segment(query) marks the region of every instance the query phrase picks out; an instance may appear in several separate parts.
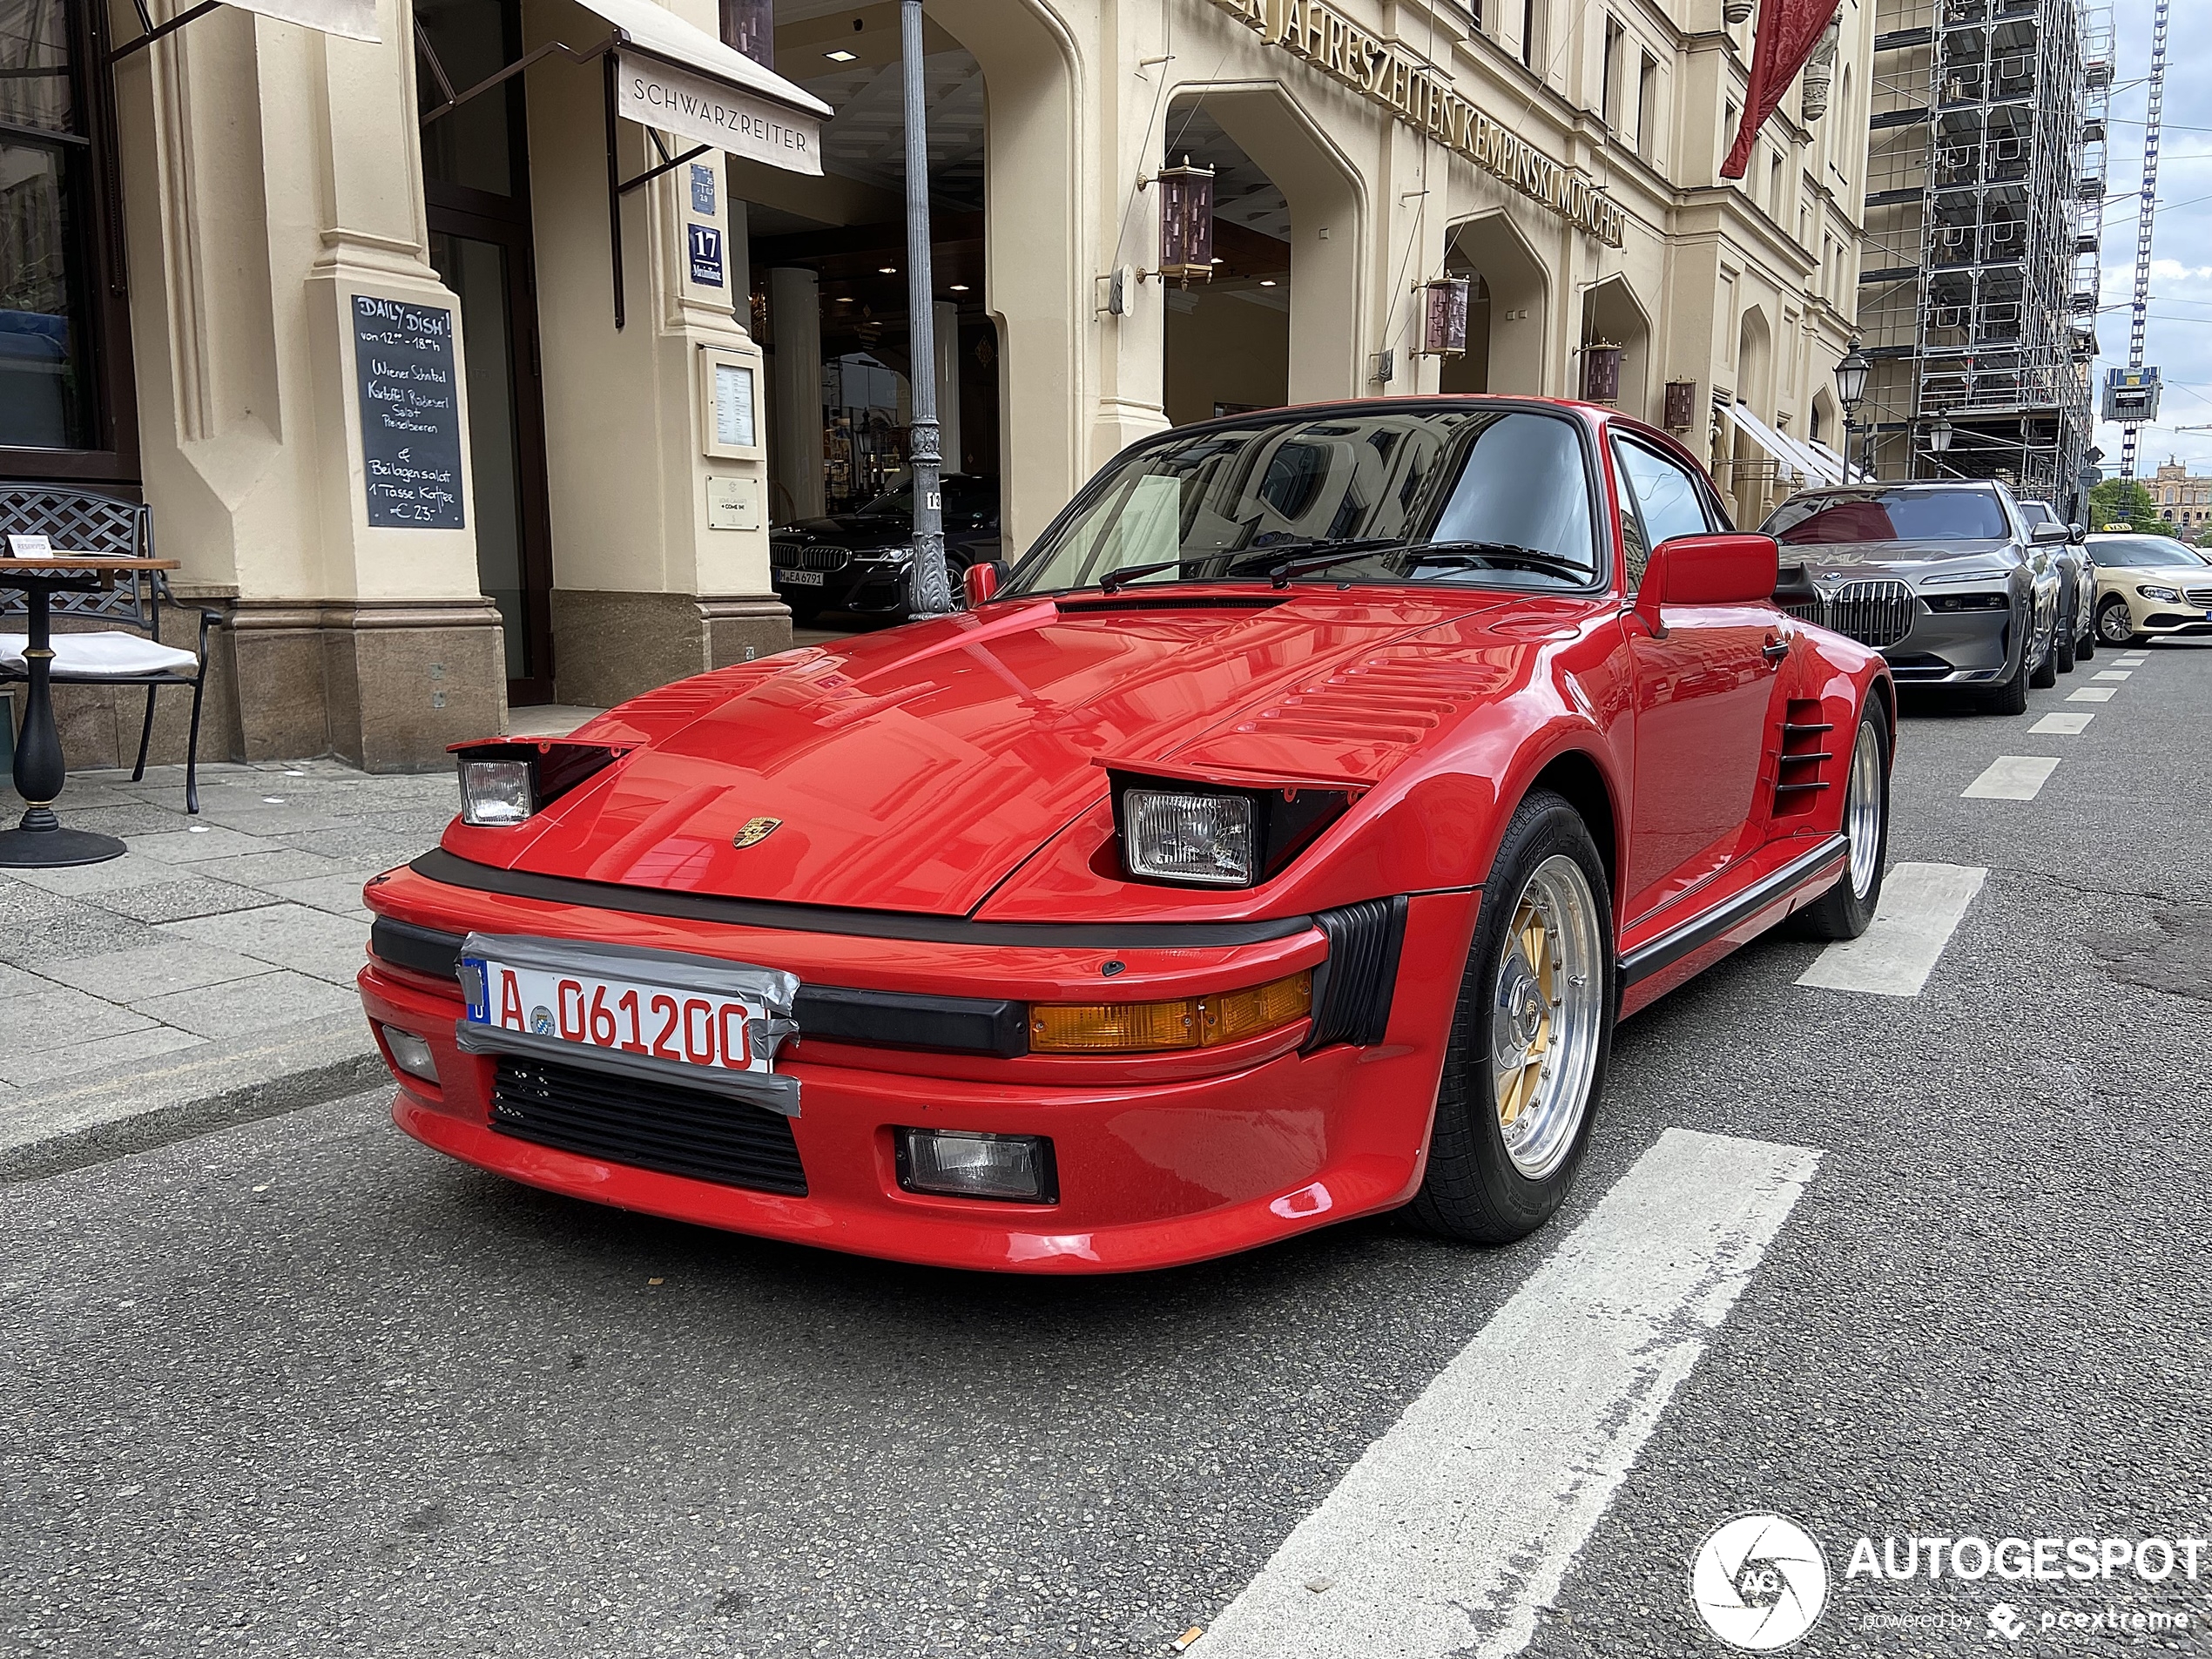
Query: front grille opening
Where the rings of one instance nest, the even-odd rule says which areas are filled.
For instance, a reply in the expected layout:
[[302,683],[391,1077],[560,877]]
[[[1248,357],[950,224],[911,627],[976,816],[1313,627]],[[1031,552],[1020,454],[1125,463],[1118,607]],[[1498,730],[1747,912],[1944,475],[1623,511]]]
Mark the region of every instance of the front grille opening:
[[505,1056],[497,1062],[490,1125],[501,1134],[580,1156],[723,1185],[804,1197],[808,1188],[789,1119],[778,1113],[712,1092],[537,1060]]

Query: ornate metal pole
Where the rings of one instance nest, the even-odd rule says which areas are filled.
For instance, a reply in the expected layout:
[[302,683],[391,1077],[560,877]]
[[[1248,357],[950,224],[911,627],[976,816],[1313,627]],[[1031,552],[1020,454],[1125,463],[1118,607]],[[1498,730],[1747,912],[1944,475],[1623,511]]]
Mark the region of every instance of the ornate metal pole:
[[909,594],[910,616],[916,618],[948,613],[953,607],[941,527],[940,431],[937,414],[932,262],[921,9],[921,0],[901,0],[911,410],[909,469],[913,490],[914,551]]

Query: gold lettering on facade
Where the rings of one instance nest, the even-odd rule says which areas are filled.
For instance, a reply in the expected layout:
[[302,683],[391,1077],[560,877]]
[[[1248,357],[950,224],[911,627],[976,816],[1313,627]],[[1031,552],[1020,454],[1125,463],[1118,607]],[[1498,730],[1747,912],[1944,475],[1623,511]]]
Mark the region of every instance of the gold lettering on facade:
[[1492,120],[1453,89],[1445,73],[1374,36],[1324,0],[1215,0],[1215,3],[1274,46],[1313,63],[1320,71],[1387,108],[1399,118],[1468,158],[1473,164],[1612,246],[1623,245],[1626,213],[1580,170],[1568,169]]

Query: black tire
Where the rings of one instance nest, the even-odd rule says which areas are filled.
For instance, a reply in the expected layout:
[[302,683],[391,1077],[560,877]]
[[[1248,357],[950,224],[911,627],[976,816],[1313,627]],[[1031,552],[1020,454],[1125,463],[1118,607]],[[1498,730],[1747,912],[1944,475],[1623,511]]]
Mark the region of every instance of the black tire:
[[[1802,937],[1829,941],[1853,939],[1863,934],[1872,921],[1878,904],[1885,867],[1890,814],[1890,739],[1887,727],[1878,711],[1871,707],[1864,711],[1851,754],[1855,763],[1858,743],[1871,736],[1878,772],[1878,826],[1871,875],[1863,889],[1855,883],[1852,863],[1848,861],[1844,876],[1820,900],[1796,913],[1791,919],[1791,930]],[[1848,834],[1858,787],[1855,765],[1846,775],[1846,792],[1843,821]]]
[[2027,709],[2030,671],[2028,648],[2024,644],[2021,659],[2011,678],[1985,694],[1984,707],[1987,711],[2002,715],[2023,714]]
[[2094,658],[2097,648],[2096,633],[2094,618],[2085,624],[2083,631],[2078,637],[2075,654],[2078,662],[2086,662]]
[[[1410,1208],[1414,1218],[1438,1235],[1466,1243],[1499,1246],[1525,1238],[1542,1226],[1562,1203],[1587,1149],[1607,1073],[1618,998],[1609,887],[1595,846],[1580,814],[1558,794],[1539,790],[1522,801],[1509,823],[1482,894],[1476,930],[1453,1022],[1438,1095],[1425,1178]],[[1595,967],[1600,978],[1595,1060],[1563,1156],[1541,1177],[1530,1177],[1514,1164],[1500,1123],[1491,1055],[1493,1008],[1509,929],[1521,894],[1547,860],[1562,854],[1579,868],[1592,904],[1597,938]]]
[[2060,622],[2054,643],[2054,656],[2057,675],[2065,675],[2073,672],[2076,665],[2076,631],[2069,616]]
[[2114,594],[2101,603],[2097,612],[2096,631],[2100,642],[2117,648],[2136,643],[2138,637],[2134,632],[2126,598]]
[[2054,614],[2049,636],[2046,638],[2040,660],[2036,664],[2030,674],[2028,684],[2033,689],[2048,689],[2055,685],[2058,676],[2056,658],[2057,648],[2058,621]]

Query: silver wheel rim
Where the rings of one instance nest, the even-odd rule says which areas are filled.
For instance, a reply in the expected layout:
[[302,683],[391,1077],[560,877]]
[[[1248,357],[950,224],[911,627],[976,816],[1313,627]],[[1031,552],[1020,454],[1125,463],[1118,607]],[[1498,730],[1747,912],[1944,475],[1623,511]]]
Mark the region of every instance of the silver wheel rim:
[[1849,873],[1854,893],[1862,901],[1869,896],[1878,871],[1881,854],[1881,775],[1879,746],[1871,725],[1862,724],[1855,744],[1848,786],[1844,818],[1849,852]]
[[1600,954],[1602,934],[1595,897],[1580,865],[1565,854],[1554,854],[1538,866],[1515,899],[1494,977],[1490,1039],[1493,1098],[1506,1151],[1519,1173],[1533,1180],[1548,1177],[1563,1162],[1579,1133],[1595,1069],[1602,1023],[1604,978]]
[[2126,608],[2121,605],[2107,605],[2100,614],[2100,631],[2107,641],[2112,643],[2124,643],[2132,631],[2132,624]]

